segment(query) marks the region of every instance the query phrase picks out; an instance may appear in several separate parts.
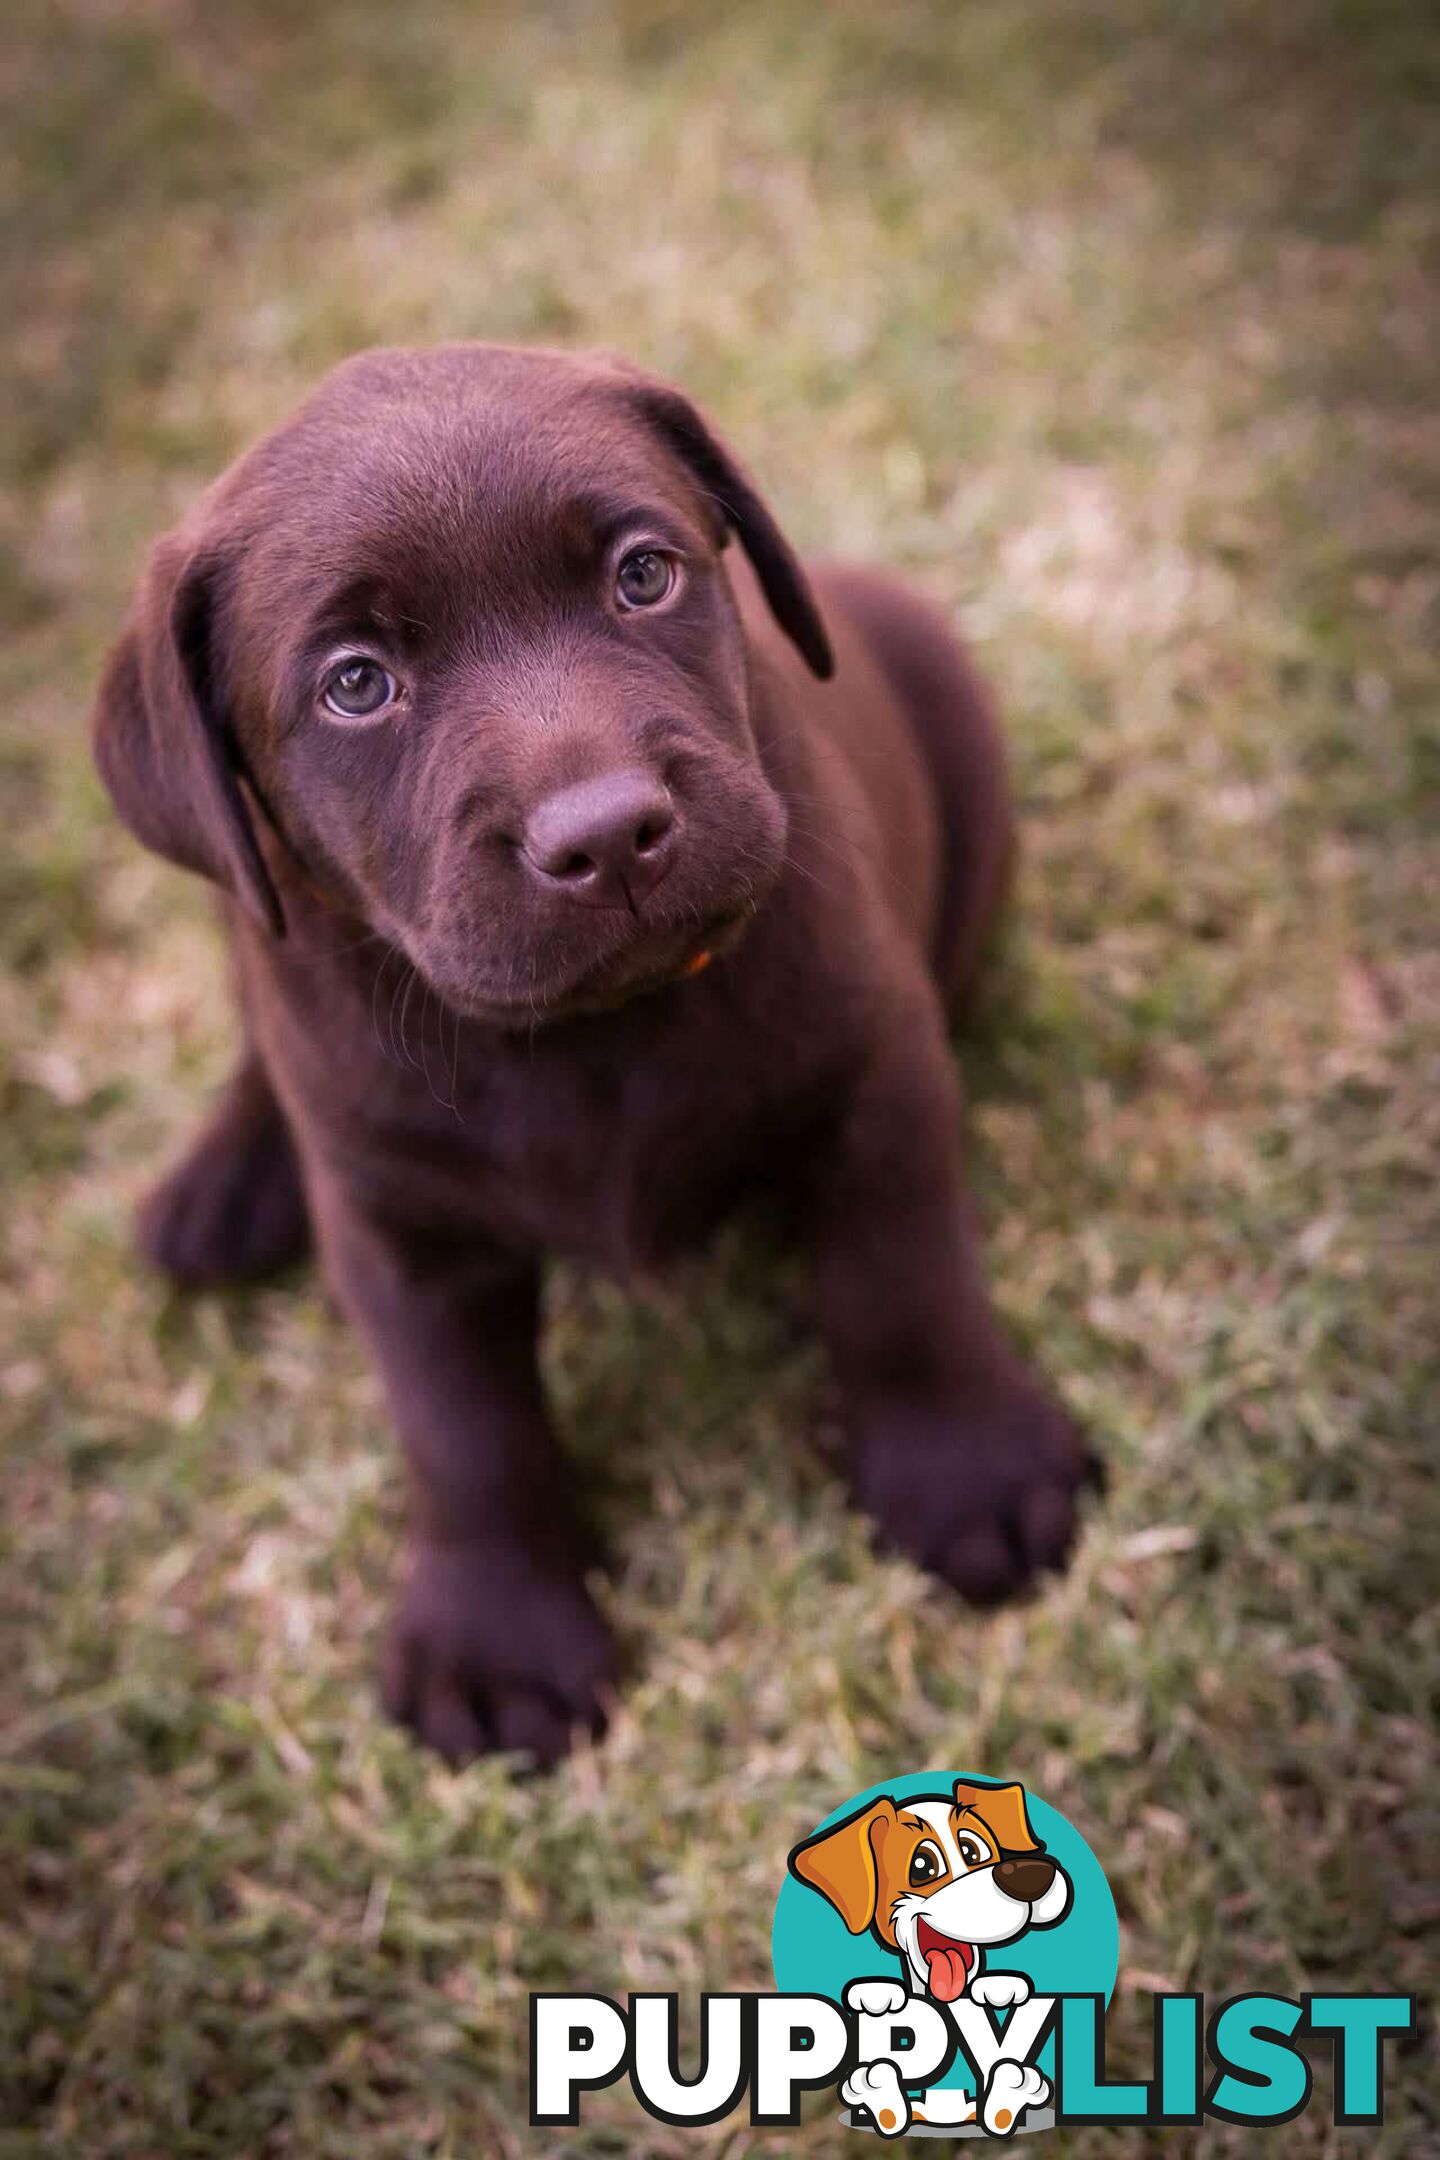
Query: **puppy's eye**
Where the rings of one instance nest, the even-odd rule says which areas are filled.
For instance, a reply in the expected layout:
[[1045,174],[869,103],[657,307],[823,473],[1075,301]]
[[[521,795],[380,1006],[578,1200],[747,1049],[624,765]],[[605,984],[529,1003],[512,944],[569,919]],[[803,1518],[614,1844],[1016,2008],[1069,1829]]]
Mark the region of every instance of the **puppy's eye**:
[[973,1868],[981,1865],[988,1861],[990,1856],[987,1850],[974,1838],[962,1834],[957,1837],[957,1849],[961,1859],[967,1868]]
[[616,593],[621,605],[630,609],[654,607],[670,595],[676,581],[676,567],[670,555],[651,549],[636,549],[623,558],[616,574]]
[[326,678],[322,690],[323,701],[330,711],[343,718],[361,718],[374,716],[398,697],[398,686],[392,675],[378,662],[362,656],[353,656],[339,663]]
[[932,1842],[927,1840],[917,1847],[910,1860],[908,1877],[911,1887],[924,1887],[936,1881],[946,1872],[946,1865],[940,1849]]

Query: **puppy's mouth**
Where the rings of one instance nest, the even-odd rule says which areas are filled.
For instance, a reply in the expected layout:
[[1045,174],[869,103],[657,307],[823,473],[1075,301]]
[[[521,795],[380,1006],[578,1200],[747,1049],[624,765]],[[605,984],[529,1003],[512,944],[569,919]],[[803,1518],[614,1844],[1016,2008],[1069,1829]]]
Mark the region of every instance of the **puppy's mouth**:
[[698,977],[740,942],[759,909],[752,902],[722,912],[698,928],[692,924],[637,941],[552,989],[538,983],[523,999],[477,997],[470,1005],[475,1017],[503,1026],[532,1026],[574,1017],[605,1013]]
[[948,2003],[958,1999],[963,1993],[976,1963],[977,1953],[972,1945],[945,1935],[923,1917],[918,1920],[916,1940],[918,1952],[927,1969],[929,1991],[939,2002]]
[[726,910],[699,929],[680,930],[655,947],[646,945],[633,955],[621,954],[618,963],[603,964],[592,976],[583,978],[563,1001],[566,1009],[598,1008],[693,978],[739,942],[757,910],[751,904]]

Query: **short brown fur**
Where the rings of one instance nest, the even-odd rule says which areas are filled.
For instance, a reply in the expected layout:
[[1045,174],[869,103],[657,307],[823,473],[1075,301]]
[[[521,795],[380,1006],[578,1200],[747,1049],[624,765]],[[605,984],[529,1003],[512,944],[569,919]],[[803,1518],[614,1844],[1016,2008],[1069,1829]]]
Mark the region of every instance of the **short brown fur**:
[[[377,1361],[413,1473],[412,1559],[385,1666],[390,1708],[452,1758],[499,1745],[553,1760],[577,1726],[598,1727],[614,1676],[613,1646],[583,1581],[591,1557],[546,1413],[535,1359],[540,1261],[556,1252],[628,1273],[657,1266],[749,1193],[779,1201],[811,1266],[817,1315],[844,1396],[853,1487],[885,1539],[984,1604],[1064,1560],[1092,1460],[1069,1419],[1003,1342],[985,1294],[962,1176],[945,1012],[966,989],[1004,885],[1013,838],[1002,751],[989,702],[945,623],[925,602],[876,572],[801,565],[738,464],[681,395],[618,361],[481,346],[361,355],[217,483],[180,531],[161,541],[97,701],[96,756],[122,814],[144,842],[227,892],[246,1036],[238,1071],[205,1137],[142,1211],[145,1249],[183,1283],[256,1277],[316,1242],[327,1277]],[[320,696],[333,652],[359,647],[387,670],[397,701],[380,719],[339,720]],[[619,606],[615,565],[637,534],[677,567],[674,591],[649,614]],[[580,806],[610,822],[592,852],[550,848]],[[659,840],[614,824],[631,799],[659,806]]]

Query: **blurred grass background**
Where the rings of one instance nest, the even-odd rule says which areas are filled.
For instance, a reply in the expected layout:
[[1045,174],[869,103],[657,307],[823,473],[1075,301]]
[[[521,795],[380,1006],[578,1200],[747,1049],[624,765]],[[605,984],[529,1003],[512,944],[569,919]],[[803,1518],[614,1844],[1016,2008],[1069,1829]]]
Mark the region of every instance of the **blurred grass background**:
[[[527,1991],[765,1985],[771,1905],[790,1843],[868,1779],[924,1766],[1021,1776],[1072,1816],[1110,1869],[1125,1934],[1111,2061],[1144,2074],[1153,1987],[1429,1989],[1435,1941],[1436,1235],[1440,981],[1436,934],[1438,40],[1427,4],[1023,0],[497,6],[13,0],[4,35],[5,468],[1,568],[0,1409],[6,1432],[0,1673],[0,2155],[831,2153],[850,2146],[822,2101],[799,2133],[673,2132],[603,2094],[569,2135],[522,2127]],[[610,1740],[538,1785],[491,1761],[455,1778],[382,1726],[370,1674],[400,1529],[400,1474],[363,1361],[313,1285],[176,1304],[130,1258],[129,1208],[224,1072],[231,1039],[222,959],[202,890],[137,853],[110,820],[85,755],[85,702],[146,541],[331,361],[365,343],[468,335],[614,345],[686,383],[744,448],[799,540],[899,564],[962,616],[1011,716],[1028,843],[1018,926],[967,1063],[999,1296],[1110,1454],[1114,1486],[1070,1577],[1030,1611],[978,1622],[905,1566],[873,1558],[825,1460],[821,1377],[766,1263],[737,1243],[654,1302],[557,1280],[551,1368],[562,1417],[617,1551],[608,1601],[635,1669]],[[1440,2151],[1437,2090],[1417,2050],[1395,2065],[1385,2131],[1328,2129],[1329,2069],[1287,2152]],[[1144,2132],[1058,2134],[1058,2153],[1140,2151]]]

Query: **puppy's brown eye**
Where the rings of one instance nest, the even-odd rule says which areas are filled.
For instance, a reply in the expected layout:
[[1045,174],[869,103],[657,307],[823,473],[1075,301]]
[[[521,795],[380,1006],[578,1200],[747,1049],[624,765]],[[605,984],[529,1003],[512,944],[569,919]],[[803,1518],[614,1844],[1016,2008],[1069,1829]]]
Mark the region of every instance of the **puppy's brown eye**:
[[945,1862],[939,1849],[933,1842],[925,1841],[916,1850],[910,1860],[908,1877],[911,1887],[923,1887],[935,1882],[946,1872]]
[[619,566],[616,583],[617,595],[622,605],[631,609],[653,607],[666,598],[674,587],[676,572],[672,558],[658,550],[638,549],[627,555]]
[[398,693],[398,686],[388,670],[373,660],[358,656],[343,661],[327,676],[322,693],[324,702],[330,711],[343,718],[360,718],[372,716],[394,701]]
[[961,1859],[967,1868],[973,1868],[981,1865],[991,1857],[980,1843],[972,1838],[962,1835],[957,1840],[957,1849]]

